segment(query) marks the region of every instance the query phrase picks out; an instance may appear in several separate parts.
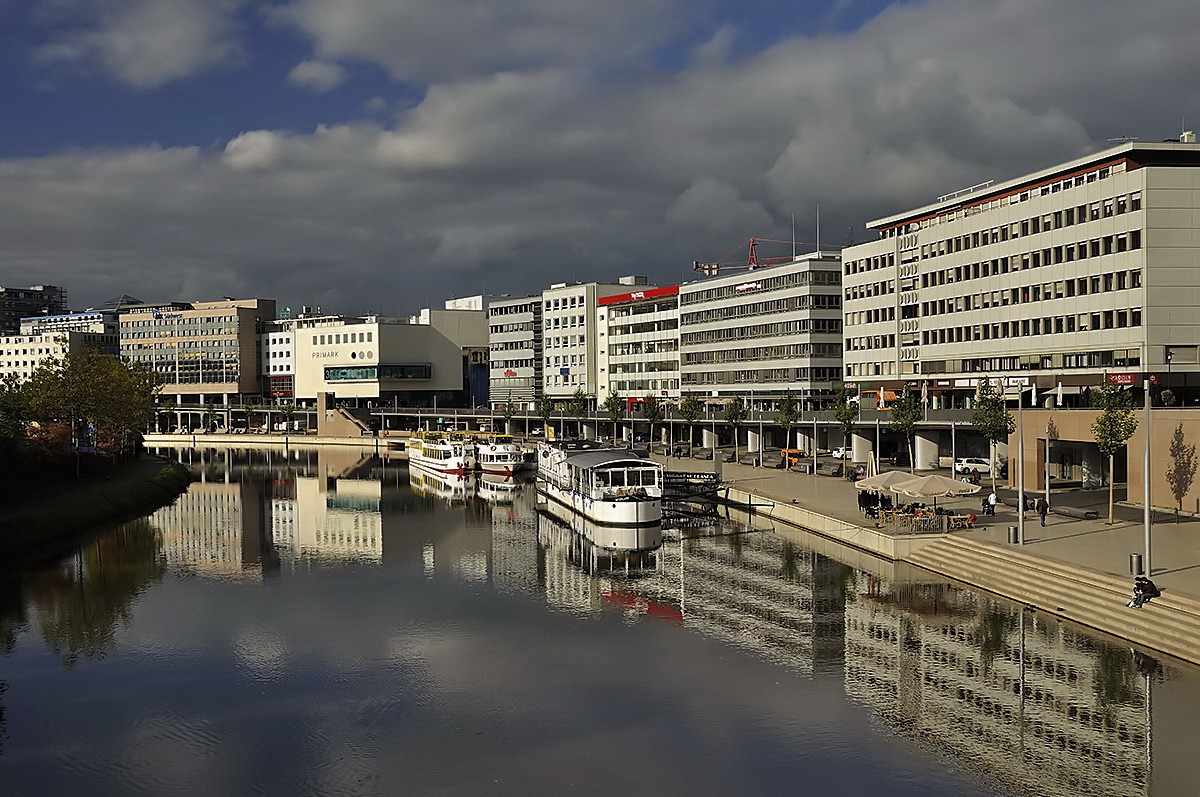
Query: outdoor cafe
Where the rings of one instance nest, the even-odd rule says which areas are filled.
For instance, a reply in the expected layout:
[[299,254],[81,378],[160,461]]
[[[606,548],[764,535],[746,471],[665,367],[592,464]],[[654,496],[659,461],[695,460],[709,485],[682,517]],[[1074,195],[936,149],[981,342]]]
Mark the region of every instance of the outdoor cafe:
[[[937,498],[958,497],[977,493],[981,486],[939,475],[916,476],[899,471],[889,471],[857,481],[854,485],[860,490],[859,506],[867,517],[886,524],[898,533],[940,532],[974,528],[977,515],[973,513],[958,513],[944,507],[937,507]],[[901,503],[899,495],[919,500]],[[932,499],[932,507],[918,499]],[[895,502],[888,493],[896,495]]]

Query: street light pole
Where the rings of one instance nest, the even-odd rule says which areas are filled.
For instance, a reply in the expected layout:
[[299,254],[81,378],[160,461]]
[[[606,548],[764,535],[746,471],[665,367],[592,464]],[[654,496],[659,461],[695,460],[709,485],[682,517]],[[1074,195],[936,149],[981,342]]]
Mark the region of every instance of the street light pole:
[[1143,474],[1143,500],[1144,506],[1143,515],[1144,537],[1144,572],[1147,577],[1152,577],[1151,538],[1151,489],[1150,485],[1151,473],[1150,437],[1151,433],[1150,422],[1150,380],[1148,376],[1144,381],[1143,435],[1144,439]]

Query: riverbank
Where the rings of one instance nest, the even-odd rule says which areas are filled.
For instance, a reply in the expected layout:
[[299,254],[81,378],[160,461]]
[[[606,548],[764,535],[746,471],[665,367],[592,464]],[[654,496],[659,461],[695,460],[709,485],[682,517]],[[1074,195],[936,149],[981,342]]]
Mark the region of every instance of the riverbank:
[[[907,534],[865,519],[857,505],[857,489],[843,479],[723,463],[722,471],[729,500],[752,508],[756,515],[792,526],[894,561],[909,564],[976,588],[997,594],[1049,615],[1079,623],[1144,647],[1200,665],[1200,553],[1194,543],[1200,521],[1168,522],[1168,516],[1156,513],[1154,578],[1166,594],[1138,611],[1125,606],[1133,579],[1127,572],[1129,554],[1142,551],[1141,509],[1123,509],[1112,526],[1097,518],[1081,518],[1052,514],[1045,528],[1031,512],[1026,521],[1025,545],[1007,544],[1007,528],[1017,523],[1017,510],[1003,504],[995,517],[978,517],[978,528],[943,534]],[[1076,492],[1054,495],[1054,505],[1104,500],[1103,496]],[[681,470],[711,470],[712,462],[656,458]],[[938,501],[961,512],[978,511],[979,497]]]
[[20,504],[7,505],[0,510],[0,564],[14,560],[46,555],[61,547],[80,531],[107,523],[118,522],[145,514],[171,502],[186,489],[193,478],[186,468],[175,461],[143,454],[139,459],[119,469],[108,478],[77,481],[68,479],[39,491]]

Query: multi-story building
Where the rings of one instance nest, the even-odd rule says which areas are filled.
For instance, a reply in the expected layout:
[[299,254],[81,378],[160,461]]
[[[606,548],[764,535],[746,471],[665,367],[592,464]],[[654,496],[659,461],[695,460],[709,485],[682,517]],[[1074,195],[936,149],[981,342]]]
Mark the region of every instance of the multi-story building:
[[807,406],[823,406],[833,400],[833,383],[841,379],[841,260],[837,254],[809,253],[790,262],[680,286],[680,351],[681,391],[722,398],[740,396],[751,404],[769,409],[788,392]]
[[299,331],[360,322],[364,319],[335,315],[324,315],[305,305],[297,317],[277,319],[267,322],[262,339],[262,361],[264,395],[276,401],[286,401],[295,398],[295,338]]
[[55,331],[36,334],[29,334],[0,337],[0,379],[11,375],[21,379],[27,379],[42,365],[49,360],[60,359],[70,353],[90,348],[115,355],[117,349],[114,336],[84,331]]
[[647,286],[646,278],[641,276],[620,277],[618,284],[578,283],[561,283],[553,285],[542,294],[543,379],[542,392],[556,399],[566,399],[580,389],[592,399],[598,394],[599,374],[595,356],[597,336],[597,308],[599,299],[611,295],[627,293],[634,287]]
[[613,391],[630,398],[654,396],[663,399],[678,399],[680,390],[679,335],[679,285],[660,288],[651,288],[599,298],[596,356],[599,375],[597,401],[602,404]]
[[65,288],[49,285],[40,285],[27,288],[0,288],[0,334],[14,335],[19,333],[21,318],[42,315],[55,315],[65,312],[67,298]]
[[493,299],[488,307],[490,404],[495,410],[511,402],[523,410],[532,410],[540,393],[543,372],[542,359],[542,294],[523,297],[508,297]]
[[267,322],[275,318],[275,300],[246,299],[193,303],[170,303],[126,308],[120,315],[121,354],[159,374],[163,384],[162,394],[188,404],[228,404],[261,395],[260,336]]
[[58,315],[23,317],[20,322],[20,334],[25,335],[43,334],[51,332],[66,331],[85,332],[107,336],[106,341],[110,343],[112,353],[116,353],[119,348],[119,329],[118,312],[111,310],[89,310]]
[[1200,318],[1195,311],[1200,285],[1200,250],[1195,241],[1195,218],[1200,206],[1200,148],[1189,133],[1178,142],[1127,143],[998,184],[989,183],[939,198],[935,203],[870,222],[879,239],[844,250],[846,380],[891,389],[923,379],[936,407],[968,404],[981,376],[1035,385],[1060,400],[1116,372],[1156,371],[1173,380],[1172,388],[1178,391],[1186,373],[1200,369]]

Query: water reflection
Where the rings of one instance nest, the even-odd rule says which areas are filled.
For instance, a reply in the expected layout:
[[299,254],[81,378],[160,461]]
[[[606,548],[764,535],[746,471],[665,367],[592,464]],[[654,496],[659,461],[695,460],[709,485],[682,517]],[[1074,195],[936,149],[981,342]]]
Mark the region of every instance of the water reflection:
[[[53,567],[0,583],[0,651],[10,653],[22,635],[36,633],[66,666],[105,655],[140,597],[172,571],[247,584],[317,563],[412,567],[428,578],[482,586],[506,595],[536,595],[554,609],[589,615],[618,612],[630,623],[664,622],[834,688],[870,711],[878,726],[1010,793],[1124,795],[1197,793],[1196,771],[1186,752],[1200,705],[1200,680],[1192,667],[1166,662],[982,594],[944,584],[929,574],[864,556],[795,530],[758,531],[743,517],[690,517],[627,533],[534,511],[534,490],[513,480],[438,478],[359,451],[277,452],[267,464],[264,452],[193,452],[194,464],[204,477],[173,505],[102,538]],[[287,649],[284,639],[265,626],[239,633],[234,651],[247,672],[276,674]]]

